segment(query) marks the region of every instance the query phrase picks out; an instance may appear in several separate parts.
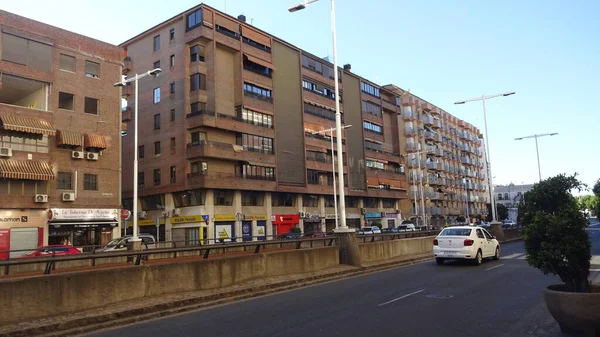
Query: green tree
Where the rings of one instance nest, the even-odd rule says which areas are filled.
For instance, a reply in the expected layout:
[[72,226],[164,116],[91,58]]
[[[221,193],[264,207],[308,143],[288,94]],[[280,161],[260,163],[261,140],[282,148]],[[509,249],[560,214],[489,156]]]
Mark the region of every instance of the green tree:
[[[506,206],[502,204],[498,203],[496,203],[497,215],[497,220],[501,221],[508,218],[508,210]],[[488,222],[492,222],[492,215],[491,204],[487,204],[488,213],[487,218],[486,218]]]
[[600,216],[600,179],[598,179],[594,185],[592,189],[593,192],[595,197],[594,203],[591,205],[591,209],[595,210],[595,212],[596,216]]
[[571,191],[576,189],[580,191],[586,187],[577,179],[577,175],[569,176],[562,174],[536,183],[533,188],[525,194],[525,202],[519,209],[519,215],[525,225],[522,233],[524,240],[528,263],[544,272],[558,275],[565,284],[568,291],[579,292],[589,292],[590,286],[588,281],[591,255],[591,244],[586,230],[587,222],[580,210],[579,204]]

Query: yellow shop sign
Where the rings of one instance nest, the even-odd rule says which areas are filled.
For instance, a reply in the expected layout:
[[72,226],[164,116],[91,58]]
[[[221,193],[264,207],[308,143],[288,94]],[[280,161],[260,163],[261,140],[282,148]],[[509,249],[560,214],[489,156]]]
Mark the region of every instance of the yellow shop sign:
[[216,215],[214,216],[214,220],[215,222],[220,221],[235,221],[236,219],[235,214],[230,214],[228,215]]
[[196,215],[198,216],[183,216],[171,217],[170,220],[172,224],[197,223],[195,222],[205,222],[204,216],[200,215]]

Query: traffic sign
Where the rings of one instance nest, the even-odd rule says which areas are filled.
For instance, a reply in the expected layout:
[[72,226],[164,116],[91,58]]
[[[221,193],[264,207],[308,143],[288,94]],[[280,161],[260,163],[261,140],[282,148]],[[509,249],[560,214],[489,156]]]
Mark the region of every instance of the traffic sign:
[[121,218],[124,220],[129,220],[131,216],[131,211],[126,209],[122,209],[121,214]]

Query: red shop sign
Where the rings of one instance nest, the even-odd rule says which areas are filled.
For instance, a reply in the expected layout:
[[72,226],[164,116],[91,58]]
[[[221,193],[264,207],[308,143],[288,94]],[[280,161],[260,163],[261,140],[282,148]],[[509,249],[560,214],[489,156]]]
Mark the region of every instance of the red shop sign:
[[295,224],[299,223],[299,215],[297,214],[276,214],[274,215],[275,219],[273,222],[275,224],[284,224],[288,223]]

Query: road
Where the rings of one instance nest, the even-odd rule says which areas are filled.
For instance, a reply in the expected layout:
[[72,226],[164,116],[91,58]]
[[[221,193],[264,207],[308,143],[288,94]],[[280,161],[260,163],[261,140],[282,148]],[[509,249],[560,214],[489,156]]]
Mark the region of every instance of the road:
[[[224,336],[262,337],[275,336],[299,337],[362,336],[492,336],[497,337],[531,336],[562,337],[556,324],[546,310],[542,295],[545,287],[560,281],[557,277],[547,276],[527,265],[522,241],[502,245],[503,258],[499,261],[488,261],[477,267],[457,262],[439,266],[431,262],[386,271],[258,298],[86,335],[90,337],[205,336],[217,337]],[[600,280],[600,225],[588,230],[593,243],[594,267],[593,277]]]

